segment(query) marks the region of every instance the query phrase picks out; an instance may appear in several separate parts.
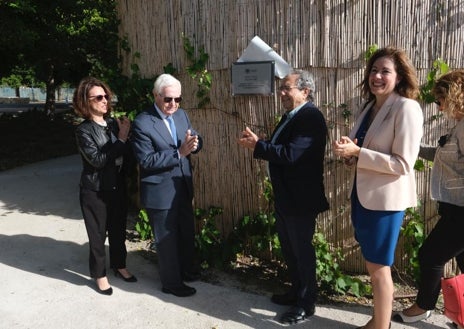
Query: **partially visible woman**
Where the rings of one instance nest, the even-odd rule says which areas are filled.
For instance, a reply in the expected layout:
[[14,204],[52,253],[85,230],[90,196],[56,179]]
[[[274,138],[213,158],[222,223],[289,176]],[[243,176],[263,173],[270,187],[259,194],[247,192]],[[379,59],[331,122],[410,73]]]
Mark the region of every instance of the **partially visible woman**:
[[417,201],[414,165],[418,154],[422,132],[423,116],[421,108],[415,100],[419,94],[418,83],[415,70],[404,51],[390,46],[376,51],[368,61],[361,84],[362,94],[367,101],[349,137],[344,136],[333,144],[334,153],[344,159],[346,164],[353,167],[353,185],[351,193],[352,211],[352,221],[356,238],[360,246],[372,284],[374,309],[372,319],[361,328],[372,329],[388,329],[390,325],[394,289],[391,270],[400,229],[406,208],[416,206]]
[[76,113],[85,120],[77,126],[75,133],[78,149],[82,159],[83,168],[80,181],[80,204],[89,240],[90,253],[89,258],[90,275],[96,282],[98,292],[105,295],[111,295],[113,291],[107,277],[105,248],[106,232],[108,232],[110,265],[116,275],[128,282],[134,282],[138,280],[126,268],[126,260],[127,252],[125,244],[126,236],[127,202],[125,185],[126,155],[130,155],[131,149],[127,141],[130,128],[130,121],[126,118],[116,119],[110,118],[112,92],[106,84],[96,78],[88,77],[81,81],[73,96],[73,106]]
[[436,146],[421,145],[420,156],[428,160],[433,160],[433,165],[431,177],[431,198],[438,201],[439,220],[424,242],[419,251],[420,278],[418,284],[419,289],[416,301],[412,306],[394,315],[393,320],[410,323],[423,320],[429,317],[437,302],[441,287],[441,279],[444,274],[444,265],[455,256],[460,272],[464,273],[464,150],[464,101],[464,70],[457,70],[441,76],[433,87],[432,92],[440,111],[444,112],[450,119],[455,120],[456,124],[447,135],[441,137]]

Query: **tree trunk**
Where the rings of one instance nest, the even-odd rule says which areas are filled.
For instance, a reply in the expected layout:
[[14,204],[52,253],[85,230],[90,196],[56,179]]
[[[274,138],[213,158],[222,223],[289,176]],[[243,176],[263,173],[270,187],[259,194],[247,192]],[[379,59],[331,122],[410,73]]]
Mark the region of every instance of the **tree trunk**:
[[55,112],[55,92],[56,88],[54,74],[54,66],[53,64],[49,64],[46,85],[46,97],[45,110],[48,116],[54,116]]

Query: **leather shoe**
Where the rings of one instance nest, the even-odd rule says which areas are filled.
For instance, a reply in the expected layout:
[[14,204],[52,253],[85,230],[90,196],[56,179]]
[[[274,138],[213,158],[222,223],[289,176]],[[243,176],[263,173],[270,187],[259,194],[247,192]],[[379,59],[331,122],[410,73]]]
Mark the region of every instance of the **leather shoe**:
[[112,287],[103,290],[101,289],[97,286],[97,292],[99,292],[101,294],[109,296],[112,295],[113,291]]
[[282,315],[280,319],[280,322],[284,324],[297,324],[303,322],[309,317],[315,314],[315,307],[313,306],[306,310],[302,307],[298,306],[293,306]]
[[271,300],[274,304],[283,305],[295,305],[297,301],[297,297],[294,295],[290,293],[286,293],[284,294],[276,294],[272,295]]
[[177,287],[169,288],[163,287],[162,290],[163,293],[172,294],[178,297],[187,297],[195,294],[196,293],[196,289],[192,287],[182,284],[181,286]]
[[199,280],[201,276],[202,275],[198,272],[184,272],[182,275],[182,280],[185,282],[194,282]]
[[431,316],[431,312],[432,311],[428,310],[427,311],[421,314],[414,316],[408,316],[403,313],[404,312],[399,312],[394,315],[392,319],[396,322],[405,323],[412,323],[424,320],[430,317]]
[[129,278],[128,276],[127,278],[122,275],[119,270],[115,269],[114,268],[114,273],[116,277],[118,277],[122,279],[126,282],[137,282],[137,278],[133,275],[132,274]]

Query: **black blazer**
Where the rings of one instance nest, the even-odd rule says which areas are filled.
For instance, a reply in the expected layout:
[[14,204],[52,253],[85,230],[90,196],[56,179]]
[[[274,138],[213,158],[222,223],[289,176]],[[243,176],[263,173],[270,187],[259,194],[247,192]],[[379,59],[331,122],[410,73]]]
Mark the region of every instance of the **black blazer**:
[[[275,208],[284,214],[300,216],[313,212],[318,213],[327,210],[329,206],[325,195],[323,179],[323,163],[327,137],[327,126],[322,113],[309,101],[291,119],[279,134],[274,144],[269,141],[258,140],[254,150],[254,157],[268,161],[271,181],[273,188]],[[280,122],[273,134],[277,129],[282,122]]]
[[[110,135],[111,131],[117,138],[119,130],[117,122],[111,118],[106,118],[107,127],[105,128],[91,120],[85,120],[76,127],[75,134],[78,149],[82,159],[83,169],[81,174],[80,185],[82,187],[96,191],[105,190],[114,190],[121,182],[121,178],[130,162],[134,162],[132,153],[129,143],[125,143],[119,140],[112,141]],[[123,166],[117,166],[115,160],[120,157],[123,157]]]

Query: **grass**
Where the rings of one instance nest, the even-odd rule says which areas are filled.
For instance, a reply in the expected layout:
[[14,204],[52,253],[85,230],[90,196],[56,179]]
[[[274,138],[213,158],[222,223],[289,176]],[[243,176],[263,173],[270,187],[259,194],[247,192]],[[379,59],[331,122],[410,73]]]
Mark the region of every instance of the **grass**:
[[58,157],[76,154],[77,150],[74,135],[75,117],[70,111],[57,114],[52,118],[46,115],[43,110],[34,109],[26,112],[12,114],[6,113],[0,114],[0,171],[6,170],[32,163]]

